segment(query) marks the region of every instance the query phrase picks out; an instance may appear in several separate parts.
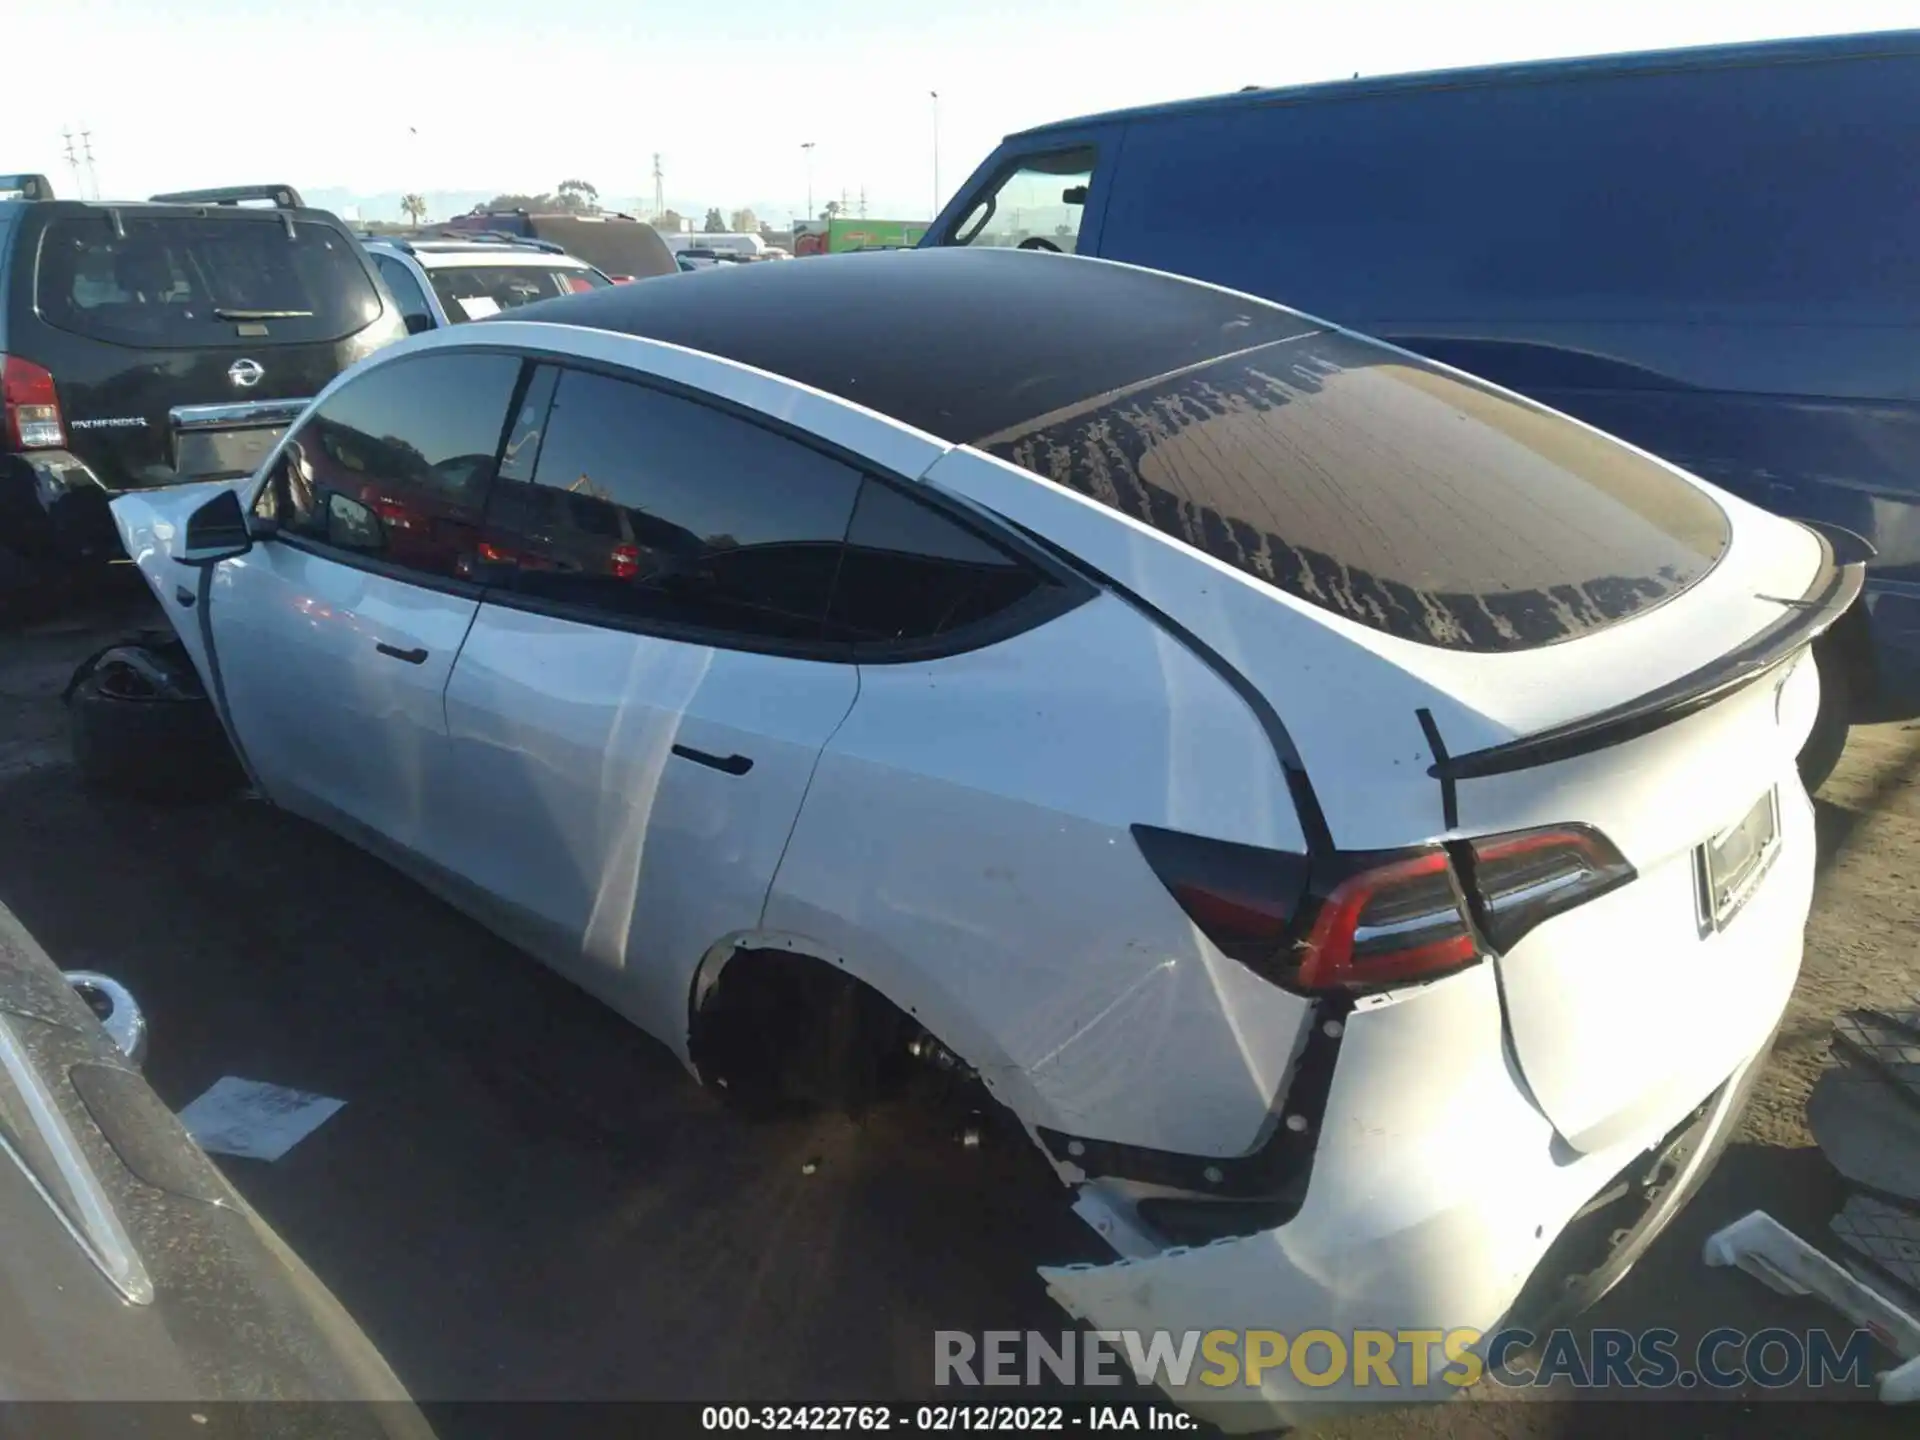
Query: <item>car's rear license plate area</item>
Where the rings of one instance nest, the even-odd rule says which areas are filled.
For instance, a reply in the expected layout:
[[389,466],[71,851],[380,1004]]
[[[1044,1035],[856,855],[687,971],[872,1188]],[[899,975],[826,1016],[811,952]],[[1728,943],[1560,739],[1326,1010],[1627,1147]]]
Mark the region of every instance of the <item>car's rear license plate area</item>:
[[1695,854],[1702,933],[1725,929],[1759,887],[1780,848],[1778,790],[1770,788],[1750,809],[1744,817],[1702,845]]
[[180,481],[223,479],[253,474],[285,431],[286,426],[261,426],[242,429],[195,431],[178,434],[175,438],[175,471]]

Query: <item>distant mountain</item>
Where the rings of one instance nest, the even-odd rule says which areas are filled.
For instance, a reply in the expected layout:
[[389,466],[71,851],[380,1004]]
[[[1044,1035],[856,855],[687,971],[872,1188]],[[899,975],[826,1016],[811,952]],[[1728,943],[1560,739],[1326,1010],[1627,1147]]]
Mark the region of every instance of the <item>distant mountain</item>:
[[[401,221],[406,218],[401,208],[404,192],[394,191],[372,194],[360,193],[341,187],[323,187],[302,190],[302,197],[312,206],[332,211],[344,218],[368,221]],[[430,190],[421,193],[427,205],[429,220],[443,220],[455,215],[465,213],[493,198],[498,191],[468,190]]]

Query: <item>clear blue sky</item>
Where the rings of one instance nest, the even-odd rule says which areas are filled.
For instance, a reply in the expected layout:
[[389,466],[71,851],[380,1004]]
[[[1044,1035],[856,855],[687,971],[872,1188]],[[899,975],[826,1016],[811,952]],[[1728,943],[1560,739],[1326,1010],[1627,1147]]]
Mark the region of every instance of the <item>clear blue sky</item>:
[[42,171],[72,194],[59,131],[90,129],[102,192],[137,197],[162,189],[264,178],[349,191],[544,189],[577,174],[622,206],[651,195],[650,154],[663,153],[669,198],[727,207],[759,201],[779,223],[804,204],[807,174],[800,143],[814,140],[814,202],[865,186],[872,215],[924,217],[934,198],[933,89],[938,91],[942,199],[1008,130],[1088,111],[1238,88],[1509,60],[1920,24],[1916,0],[1615,1],[1595,5],[1529,0],[1319,0],[674,0],[58,0],[10,35],[33,59],[9,69],[0,168]]

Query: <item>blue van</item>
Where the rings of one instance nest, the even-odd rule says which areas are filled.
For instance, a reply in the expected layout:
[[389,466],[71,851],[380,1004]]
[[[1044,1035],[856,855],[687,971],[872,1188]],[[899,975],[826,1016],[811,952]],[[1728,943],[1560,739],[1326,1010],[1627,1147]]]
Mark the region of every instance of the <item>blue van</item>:
[[1850,531],[1874,547],[1865,599],[1817,651],[1826,703],[1801,763],[1814,784],[1837,762],[1849,716],[1869,713],[1920,672],[1920,30],[1472,69],[1232,94],[1066,121],[1009,136],[938,216],[922,245],[1022,245],[1142,264],[1263,296],[1476,373],[1617,434],[1776,512]]

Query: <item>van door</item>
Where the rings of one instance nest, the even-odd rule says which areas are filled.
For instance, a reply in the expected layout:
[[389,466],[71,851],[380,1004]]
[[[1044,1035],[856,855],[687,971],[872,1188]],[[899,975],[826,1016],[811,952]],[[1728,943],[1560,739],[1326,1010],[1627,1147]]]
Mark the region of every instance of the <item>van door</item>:
[[1017,247],[1093,255],[1099,253],[1099,237],[1106,201],[1107,181],[1117,162],[1125,127],[1109,126],[1010,139],[974,174],[919,243],[923,246],[950,245]]

